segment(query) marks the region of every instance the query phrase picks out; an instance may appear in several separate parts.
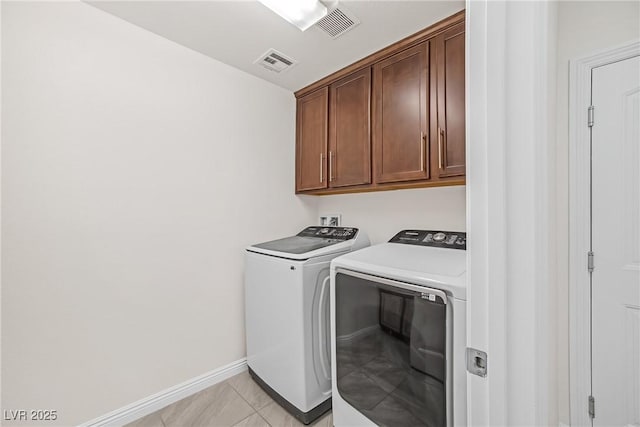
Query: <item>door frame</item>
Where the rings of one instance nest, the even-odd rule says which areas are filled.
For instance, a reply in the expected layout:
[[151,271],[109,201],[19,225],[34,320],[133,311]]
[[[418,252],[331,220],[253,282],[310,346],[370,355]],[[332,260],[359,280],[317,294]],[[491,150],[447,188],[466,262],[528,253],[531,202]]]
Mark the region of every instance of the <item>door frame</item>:
[[570,61],[569,92],[569,322],[569,340],[570,410],[571,425],[592,425],[588,412],[588,397],[591,393],[591,339],[590,324],[591,312],[590,275],[587,264],[587,254],[590,249],[591,215],[590,172],[591,172],[590,143],[591,132],[587,124],[588,108],[591,104],[592,76],[592,69],[640,55],[640,41],[636,40]]
[[467,346],[487,352],[487,373],[486,378],[467,373],[467,425],[545,425],[558,424],[554,419],[557,392],[554,380],[556,332],[553,277],[554,247],[550,241],[555,225],[554,201],[555,169],[555,105],[557,2],[513,2],[482,0],[466,0],[466,171],[467,269]]

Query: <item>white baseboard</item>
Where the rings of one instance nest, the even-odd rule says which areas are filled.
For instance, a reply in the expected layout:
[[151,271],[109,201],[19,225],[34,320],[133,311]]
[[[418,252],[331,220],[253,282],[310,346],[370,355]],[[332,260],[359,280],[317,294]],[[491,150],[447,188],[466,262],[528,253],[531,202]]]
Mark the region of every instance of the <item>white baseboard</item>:
[[162,408],[225,380],[246,370],[247,366],[246,358],[244,358],[189,380],[131,404],[89,421],[80,425],[80,427],[122,426],[152,413]]
[[559,422],[559,427],[570,427],[569,425],[562,422]]

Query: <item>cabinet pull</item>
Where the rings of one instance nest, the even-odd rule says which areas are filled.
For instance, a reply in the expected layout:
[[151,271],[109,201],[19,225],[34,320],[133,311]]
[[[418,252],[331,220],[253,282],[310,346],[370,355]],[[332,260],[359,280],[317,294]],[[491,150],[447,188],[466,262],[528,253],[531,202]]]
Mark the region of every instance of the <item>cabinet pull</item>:
[[334,179],[333,172],[333,161],[334,153],[331,151],[329,151],[329,180],[331,183]]
[[320,153],[320,183],[323,183],[324,181],[323,172],[324,154],[322,153]]
[[440,169],[444,169],[443,160],[443,148],[444,134],[444,130],[438,127],[438,147],[439,163],[439,167]]
[[426,138],[424,132],[421,131],[420,136],[420,170],[423,171],[425,170],[425,144]]

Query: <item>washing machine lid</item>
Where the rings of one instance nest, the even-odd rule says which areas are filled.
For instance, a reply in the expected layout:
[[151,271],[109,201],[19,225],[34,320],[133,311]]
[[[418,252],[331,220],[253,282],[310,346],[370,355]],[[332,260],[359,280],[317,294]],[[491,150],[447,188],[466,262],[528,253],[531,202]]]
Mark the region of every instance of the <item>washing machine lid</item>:
[[[340,256],[332,261],[332,270],[340,268],[409,283],[441,289],[459,299],[466,299],[466,233],[439,232],[420,230],[404,230],[392,238],[389,243],[379,244]],[[446,234],[444,239],[438,233]],[[432,240],[437,234],[437,241]],[[457,237],[452,240],[453,235]]]
[[359,229],[351,227],[333,227],[309,226],[296,235],[249,246],[247,250],[251,252],[291,259],[301,260],[336,253],[350,251],[358,239]]
[[334,245],[340,242],[329,239],[323,239],[295,236],[289,237],[254,245],[253,248],[260,249],[265,249],[270,251],[279,252],[290,254],[301,254]]

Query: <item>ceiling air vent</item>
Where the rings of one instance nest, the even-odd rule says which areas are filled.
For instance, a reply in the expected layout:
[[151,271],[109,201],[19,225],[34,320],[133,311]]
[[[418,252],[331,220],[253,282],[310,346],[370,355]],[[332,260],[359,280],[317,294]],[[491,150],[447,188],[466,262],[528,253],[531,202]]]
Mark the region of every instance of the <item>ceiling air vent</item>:
[[334,39],[344,34],[353,28],[360,24],[360,20],[343,6],[335,8],[315,24],[315,25],[321,29],[327,34]]
[[279,73],[290,68],[298,62],[280,52],[274,49],[270,49],[253,62],[262,66],[272,71]]

